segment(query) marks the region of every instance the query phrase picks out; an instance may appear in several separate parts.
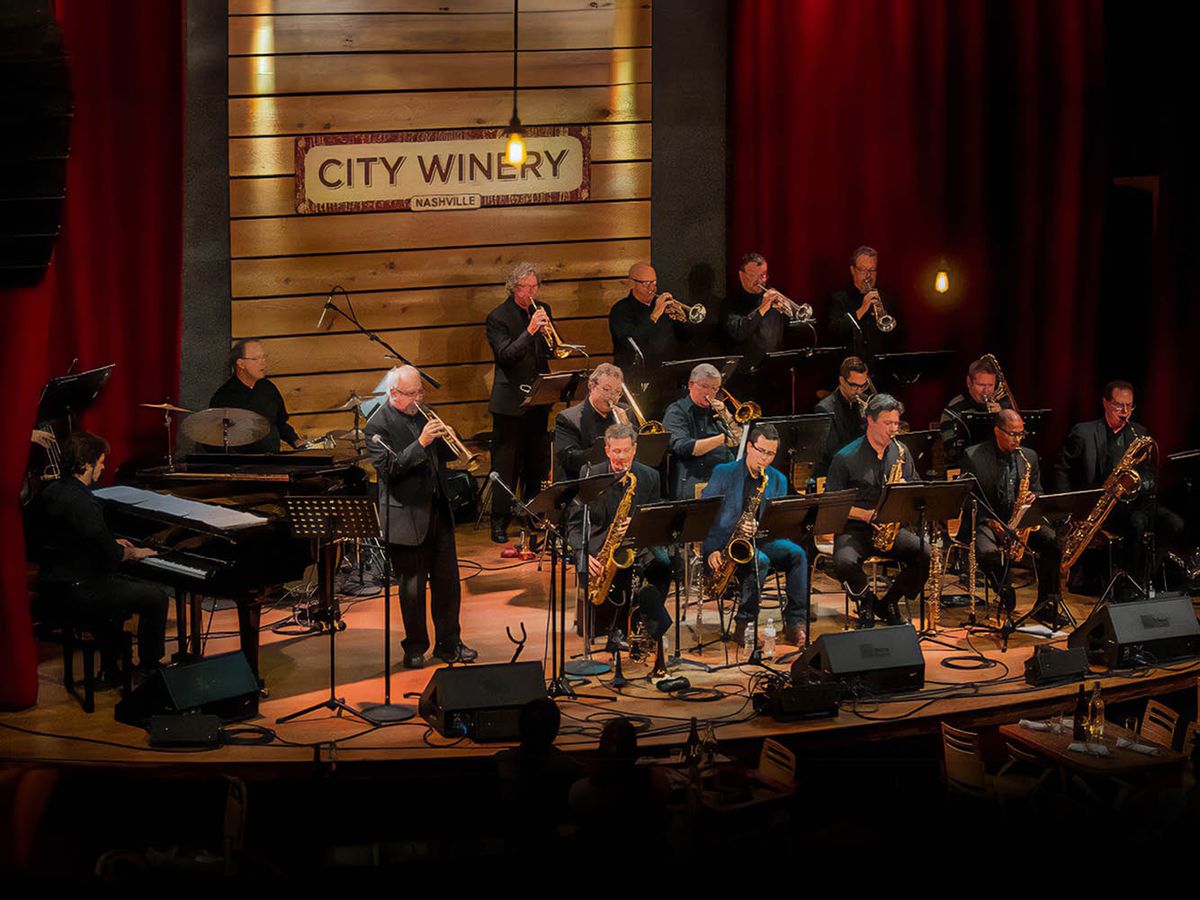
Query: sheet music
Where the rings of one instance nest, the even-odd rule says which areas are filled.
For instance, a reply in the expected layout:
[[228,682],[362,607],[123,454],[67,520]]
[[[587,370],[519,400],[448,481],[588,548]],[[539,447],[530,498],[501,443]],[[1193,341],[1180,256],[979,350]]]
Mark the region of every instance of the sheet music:
[[221,506],[183,498],[125,485],[117,485],[95,490],[94,495],[104,500],[123,504],[142,510],[199,522],[214,528],[230,530],[268,524],[270,520],[266,517]]

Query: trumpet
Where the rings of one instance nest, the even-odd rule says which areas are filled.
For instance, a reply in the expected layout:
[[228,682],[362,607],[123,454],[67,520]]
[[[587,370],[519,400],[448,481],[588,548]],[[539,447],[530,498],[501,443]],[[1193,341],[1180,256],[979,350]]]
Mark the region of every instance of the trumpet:
[[[625,383],[622,383],[621,389],[637,421],[639,434],[660,434],[665,432],[665,427],[661,422],[653,420],[647,420]],[[614,405],[613,412],[620,424],[630,424],[626,411]]]
[[669,293],[664,295],[667,299],[664,309],[667,316],[677,321],[687,321],[692,324],[702,323],[706,317],[707,309],[701,304],[694,304],[689,306],[674,298]]
[[[897,321],[895,317],[887,313],[882,304],[881,296],[876,291],[877,297],[872,303],[872,310],[878,330],[885,333],[893,331],[897,325]],[[865,283],[868,293],[875,290],[874,277],[868,276]]]
[[[565,344],[558,334],[552,321],[547,321],[546,325],[541,329],[541,333],[546,341],[551,353],[555,358],[562,359],[570,356],[572,351],[579,348],[574,345]],[[540,309],[535,300],[531,299],[531,306],[535,313]]]
[[813,308],[809,303],[798,304],[774,288],[766,288],[765,294],[772,295],[772,305],[780,311],[793,322],[809,322],[814,319]]
[[762,416],[762,409],[760,405],[753,401],[742,403],[738,402],[726,389],[722,388],[720,392],[733,408],[731,412],[735,422],[739,425],[744,425]]
[[441,437],[447,444],[458,459],[464,464],[467,471],[473,474],[482,466],[483,459],[482,454],[472,453],[465,445],[452,428],[445,423],[431,408],[418,402],[415,407],[428,421],[440,423],[446,430],[446,434]]

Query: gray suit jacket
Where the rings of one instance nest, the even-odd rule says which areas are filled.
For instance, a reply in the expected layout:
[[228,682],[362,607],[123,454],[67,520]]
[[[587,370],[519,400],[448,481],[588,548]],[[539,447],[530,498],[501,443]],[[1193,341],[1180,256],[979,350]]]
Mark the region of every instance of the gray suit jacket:
[[[444,441],[439,439],[427,448],[421,446],[417,439],[425,424],[423,416],[404,416],[387,402],[372,417],[365,429],[368,456],[380,476],[379,511],[381,526],[387,530],[387,542],[403,546],[421,545],[428,533],[436,487],[440,486],[443,498],[449,496],[445,461],[454,455]],[[375,439],[378,434],[397,454],[394,458]]]

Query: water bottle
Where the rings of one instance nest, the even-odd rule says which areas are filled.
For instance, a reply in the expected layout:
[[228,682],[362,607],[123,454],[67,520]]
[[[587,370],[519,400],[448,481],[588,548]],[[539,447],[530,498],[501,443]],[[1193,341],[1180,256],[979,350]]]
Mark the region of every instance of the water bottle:
[[775,655],[777,631],[773,619],[769,617],[763,632],[761,644],[762,657],[766,659],[771,659]]
[[746,623],[746,628],[744,638],[743,652],[744,658],[748,659],[753,652],[755,640],[754,635],[757,625],[757,620],[752,620]]

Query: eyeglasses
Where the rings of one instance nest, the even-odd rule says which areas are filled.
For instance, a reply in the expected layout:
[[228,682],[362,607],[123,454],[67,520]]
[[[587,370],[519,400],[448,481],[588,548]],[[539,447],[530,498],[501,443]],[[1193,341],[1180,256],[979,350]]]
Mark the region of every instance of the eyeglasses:
[[848,388],[855,390],[862,390],[867,388],[868,384],[867,382],[857,383],[851,382],[847,380],[843,379],[843,381]]
[[250,361],[254,361],[261,362],[266,361],[267,357],[264,353],[259,355],[241,357],[244,359]]
[[1115,410],[1121,412],[1131,412],[1135,409],[1135,405],[1132,403],[1119,403],[1109,400],[1104,400]]
[[1010,432],[1003,429],[999,429],[1005,434],[1013,440],[1022,441],[1026,436],[1026,431],[1014,432]]
[[868,274],[877,274],[877,267],[868,268],[864,268],[854,265],[853,268],[860,273],[865,275]]
[[657,279],[645,279],[629,278],[633,282],[644,286],[657,285]]
[[423,387],[413,391],[407,391],[397,388],[393,388],[392,392],[397,395],[405,397],[418,397],[424,395],[424,389]]
[[759,453],[772,458],[777,454],[777,450],[772,450],[764,449],[754,444],[749,444],[750,447]]

